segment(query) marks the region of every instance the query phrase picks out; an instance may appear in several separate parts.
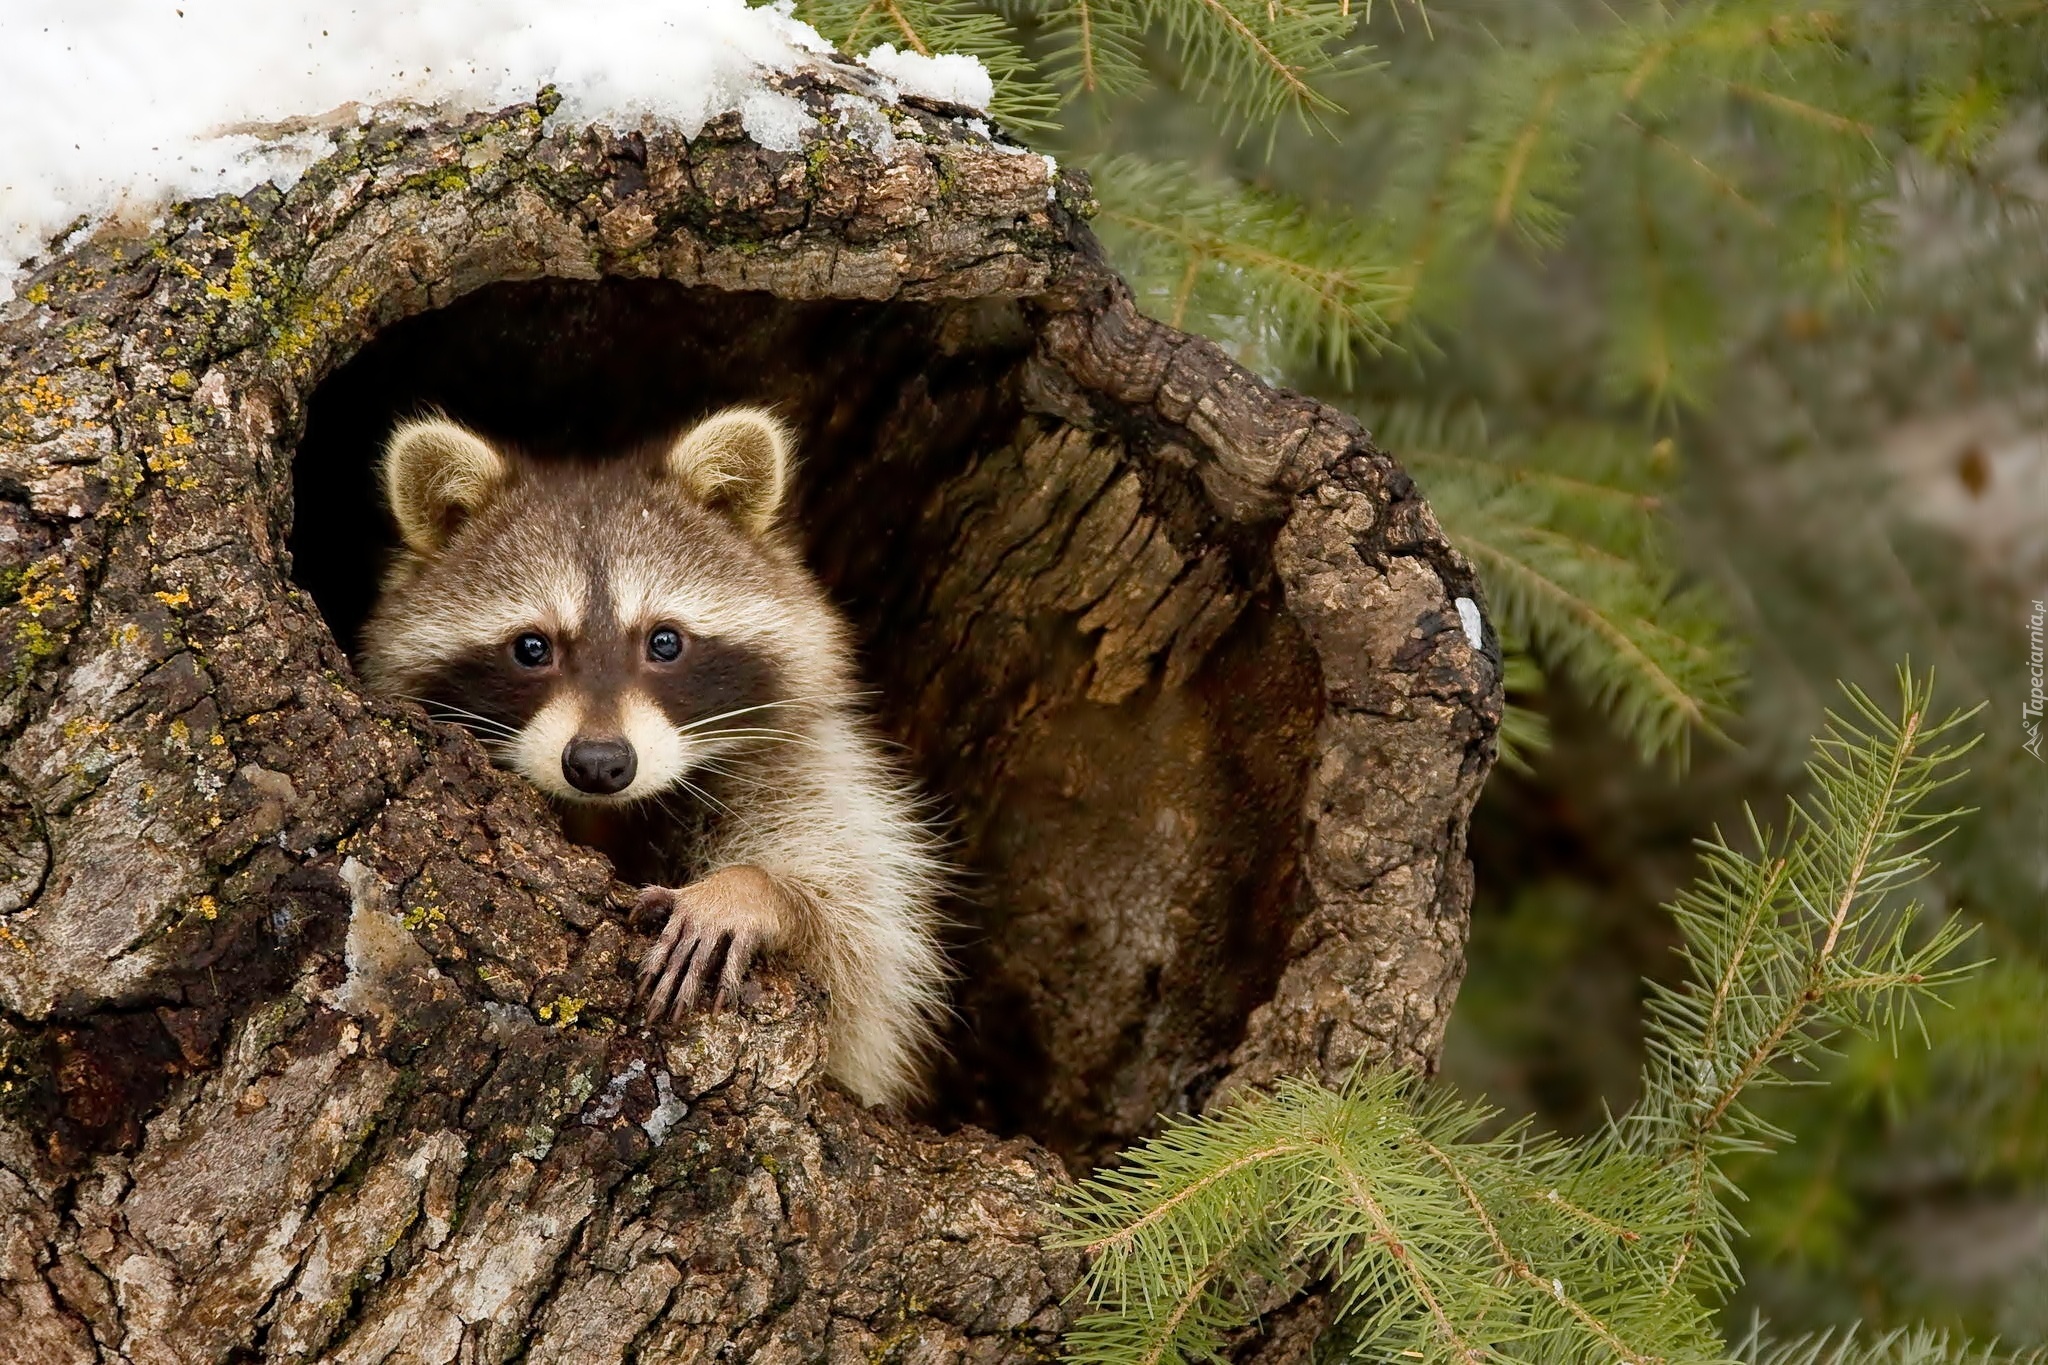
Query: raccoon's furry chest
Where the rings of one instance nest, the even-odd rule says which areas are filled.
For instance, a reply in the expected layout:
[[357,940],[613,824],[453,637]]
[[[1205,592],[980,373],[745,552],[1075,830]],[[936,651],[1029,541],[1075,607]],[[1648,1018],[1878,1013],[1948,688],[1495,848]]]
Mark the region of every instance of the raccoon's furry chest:
[[635,884],[684,885],[709,871],[710,854],[732,823],[745,817],[729,804],[735,795],[710,794],[721,806],[702,801],[679,801],[623,807],[573,805],[562,808],[563,832],[575,842],[605,854],[621,879]]

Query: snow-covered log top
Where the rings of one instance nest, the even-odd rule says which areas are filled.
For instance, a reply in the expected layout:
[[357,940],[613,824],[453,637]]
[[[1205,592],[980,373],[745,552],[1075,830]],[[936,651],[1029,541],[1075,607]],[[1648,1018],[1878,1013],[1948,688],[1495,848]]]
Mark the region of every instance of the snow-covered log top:
[[993,94],[990,76],[972,57],[914,52],[879,43],[857,62],[840,56],[811,27],[790,17],[790,2],[750,9],[740,0],[615,0],[599,8],[541,0],[366,0],[345,5],[290,5],[261,0],[113,0],[82,6],[63,0],[20,0],[0,9],[0,47],[8,73],[0,85],[0,302],[22,266],[113,217],[147,222],[177,200],[248,192],[264,184],[287,190],[311,163],[337,150],[340,130],[410,113],[414,123],[503,108],[548,88],[557,121],[632,132],[658,125],[691,138],[718,115],[736,114],[746,135],[763,148],[793,153],[818,117],[774,78],[806,71],[843,86],[827,120],[886,155],[894,144],[892,111],[904,95],[985,114]]

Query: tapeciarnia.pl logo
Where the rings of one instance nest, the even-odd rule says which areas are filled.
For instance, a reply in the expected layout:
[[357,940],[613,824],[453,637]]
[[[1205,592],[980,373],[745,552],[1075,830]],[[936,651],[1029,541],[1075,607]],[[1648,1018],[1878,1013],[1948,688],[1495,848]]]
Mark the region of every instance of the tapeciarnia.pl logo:
[[2025,736],[2023,748],[2039,761],[2044,759],[2042,727],[2044,703],[2048,703],[2048,695],[2044,695],[2044,688],[2048,688],[2048,670],[2044,670],[2044,622],[2048,622],[2048,603],[2038,599],[2033,601],[2029,624],[2029,690],[2023,709],[2022,723]]

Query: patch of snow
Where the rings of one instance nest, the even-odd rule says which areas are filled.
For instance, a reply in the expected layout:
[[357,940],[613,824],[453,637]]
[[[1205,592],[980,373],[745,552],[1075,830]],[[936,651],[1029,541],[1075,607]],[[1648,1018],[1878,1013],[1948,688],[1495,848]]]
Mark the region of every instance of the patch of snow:
[[[396,104],[488,111],[528,100],[551,83],[564,99],[555,119],[633,127],[659,121],[693,137],[717,115],[738,110],[749,136],[778,151],[796,151],[810,119],[798,100],[767,87],[763,77],[820,63],[832,46],[792,14],[792,0],[755,8],[740,0],[613,0],[598,10],[551,0],[363,0],[320,6],[246,0],[0,0],[0,50],[8,58],[0,89],[0,304],[13,296],[13,279],[24,263],[58,249],[53,243],[116,215],[147,223],[170,201],[251,190],[266,182],[287,188],[333,146],[333,130],[370,121],[373,109]],[[902,54],[885,44],[869,62],[886,86],[984,108],[994,92],[987,71],[970,56]]]
[[878,104],[863,96],[842,93],[832,96],[830,106],[836,117],[836,125],[855,141],[875,154],[878,159],[887,162],[892,159],[896,148],[897,136],[891,121]]
[[900,93],[986,111],[994,98],[993,82],[989,72],[976,58],[957,54],[926,55],[913,51],[898,51],[893,44],[884,43],[872,49],[861,60],[863,64],[895,85]]
[[1464,632],[1471,646],[1476,650],[1483,648],[1483,625],[1481,615],[1475,601],[1468,597],[1460,596],[1455,599],[1454,605]]
[[815,123],[806,106],[792,95],[766,87],[760,87],[747,92],[740,105],[742,126],[750,138],[762,147],[781,152],[795,152],[801,148],[803,132]]

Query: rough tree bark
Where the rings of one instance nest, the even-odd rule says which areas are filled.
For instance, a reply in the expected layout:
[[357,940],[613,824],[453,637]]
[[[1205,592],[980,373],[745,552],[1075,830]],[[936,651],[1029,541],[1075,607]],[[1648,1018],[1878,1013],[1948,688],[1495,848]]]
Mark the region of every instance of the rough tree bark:
[[[1041,1238],[1067,1171],[1228,1089],[1297,1071],[1335,1079],[1361,1058],[1429,1066],[1457,983],[1469,889],[1465,820],[1491,760],[1500,689],[1472,578],[1403,474],[1348,417],[1255,379],[1211,346],[1142,317],[1085,230],[1086,184],[969,127],[958,110],[906,103],[886,162],[836,124],[830,101],[853,75],[788,77],[820,121],[799,155],[761,150],[728,118],[693,138],[551,126],[552,101],[463,120],[355,125],[296,188],[177,206],[153,229],[110,226],[41,267],[0,314],[0,870],[0,1358],[50,1362],[1030,1359],[1052,1353],[1080,1263]],[[925,775],[958,837],[960,1022],[932,1110],[914,1117],[864,1112],[823,1081],[816,993],[773,969],[741,1011],[654,1033],[629,1023],[633,938],[602,860],[565,842],[544,803],[461,735],[362,691],[347,662],[380,545],[368,463],[392,415],[431,402],[545,452],[608,443],[740,398],[779,402],[806,434],[801,516],[819,570],[857,618],[882,717]]]

